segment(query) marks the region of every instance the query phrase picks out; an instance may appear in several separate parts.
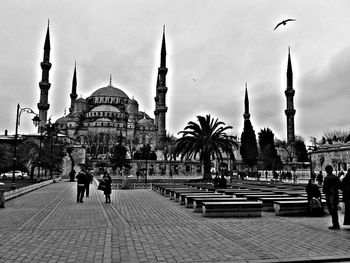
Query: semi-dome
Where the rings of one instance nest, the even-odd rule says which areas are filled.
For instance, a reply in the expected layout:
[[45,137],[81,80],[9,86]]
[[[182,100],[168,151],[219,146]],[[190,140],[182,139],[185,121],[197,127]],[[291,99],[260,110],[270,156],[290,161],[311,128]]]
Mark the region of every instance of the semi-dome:
[[148,126],[146,127],[152,126],[154,125],[152,119],[148,119],[145,117],[141,119],[137,122],[137,125],[142,126]]
[[58,124],[67,124],[67,123],[69,120],[70,119],[66,117],[62,117],[58,119],[57,119],[55,123]]
[[115,87],[110,84],[108,86],[104,87],[101,88],[92,93],[90,97],[112,97],[125,98],[129,99],[129,98],[123,91],[118,88]]
[[76,101],[76,103],[86,103],[86,100],[82,98],[78,98]]
[[107,118],[100,118],[95,121],[96,122],[111,122],[111,120]]
[[117,108],[111,105],[102,105],[98,106],[92,109],[91,112],[119,112],[121,111]]
[[138,111],[137,116],[138,114],[138,119],[146,118],[147,119],[151,119],[149,115],[146,113],[142,111]]
[[138,105],[138,102],[133,98],[130,100],[129,100],[128,104]]

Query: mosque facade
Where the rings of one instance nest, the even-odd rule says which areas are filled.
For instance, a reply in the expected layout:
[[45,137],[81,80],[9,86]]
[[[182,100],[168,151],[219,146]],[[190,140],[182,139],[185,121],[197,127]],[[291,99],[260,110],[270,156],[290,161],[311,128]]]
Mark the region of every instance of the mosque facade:
[[[95,159],[100,158],[104,159],[109,157],[115,145],[121,143],[127,147],[130,155],[144,145],[149,144],[153,151],[163,150],[164,146],[164,139],[166,136],[166,114],[167,110],[166,101],[166,95],[167,91],[166,82],[166,76],[167,72],[166,63],[166,55],[165,32],[163,29],[163,34],[160,61],[160,67],[158,68],[157,83],[155,91],[156,95],[154,99],[155,103],[154,118],[145,112],[139,111],[139,104],[137,100],[128,96],[124,91],[112,84],[112,76],[110,76],[109,84],[104,87],[96,89],[91,95],[86,98],[78,98],[77,93],[77,70],[75,65],[73,74],[72,87],[70,98],[70,106],[68,114],[56,120],[57,126],[60,132],[75,140],[79,144],[84,146],[88,157]],[[41,116],[45,117],[48,108],[47,95],[47,87],[51,87],[48,81],[49,60],[49,29],[48,27],[44,50],[44,60],[41,64],[43,73],[43,79],[39,85],[42,91],[38,106]],[[47,119],[43,118],[43,123],[46,123]]]

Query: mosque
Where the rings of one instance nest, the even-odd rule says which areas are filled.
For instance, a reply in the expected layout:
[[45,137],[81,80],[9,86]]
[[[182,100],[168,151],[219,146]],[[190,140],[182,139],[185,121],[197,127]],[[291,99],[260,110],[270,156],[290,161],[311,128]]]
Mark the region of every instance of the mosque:
[[[140,112],[137,100],[128,96],[124,91],[113,85],[111,75],[108,85],[97,89],[87,98],[77,98],[77,72],[75,64],[73,75],[72,86],[70,96],[70,106],[68,114],[56,120],[57,127],[61,133],[74,140],[85,149],[87,157],[93,159],[108,158],[115,145],[120,142],[127,147],[130,157],[145,144],[150,144],[152,151],[157,152],[157,163],[152,164],[159,167],[161,174],[177,173],[179,169],[183,170],[183,174],[201,173],[201,166],[198,160],[175,161],[177,160],[168,161],[163,153],[167,151],[166,118],[167,109],[166,100],[167,89],[166,82],[166,77],[168,70],[166,66],[166,52],[165,27],[163,30],[160,57],[160,65],[158,69],[154,101],[154,118],[145,112]],[[41,91],[40,100],[38,104],[40,123],[38,132],[42,131],[47,122],[47,112],[50,106],[48,102],[48,93],[51,86],[49,79],[49,71],[51,67],[50,58],[50,34],[48,25],[45,41],[43,61],[41,62],[42,76],[39,86]],[[285,111],[287,122],[287,139],[289,144],[295,140],[294,123],[295,112],[293,99],[295,92],[293,88],[293,75],[289,50],[288,54],[287,77],[287,88],[285,92],[287,107]],[[249,102],[246,90],[244,119],[249,118]],[[239,154],[235,154],[236,160],[235,165],[241,158]],[[234,169],[233,162],[230,167]],[[134,172],[140,168],[136,167]]]
[[[88,98],[78,98],[77,93],[77,72],[75,64],[73,75],[72,86],[70,96],[70,106],[68,114],[56,120],[56,123],[60,132],[73,139],[79,144],[84,146],[88,157],[97,158],[107,158],[117,143],[122,142],[132,152],[136,151],[145,144],[150,144],[152,151],[163,150],[164,146],[164,139],[166,136],[166,115],[167,111],[166,102],[166,95],[167,91],[166,82],[166,75],[168,70],[166,66],[166,55],[165,28],[163,28],[163,32],[160,56],[160,67],[158,68],[157,83],[155,90],[155,99],[154,118],[150,117],[146,112],[140,112],[137,100],[128,96],[124,91],[112,85],[112,76],[110,76],[109,85],[96,89]],[[47,121],[47,110],[49,109],[48,98],[48,92],[51,85],[49,82],[49,71],[51,67],[50,58],[50,34],[48,25],[44,47],[44,59],[41,64],[42,72],[42,79],[39,85],[41,90],[40,101],[38,105],[40,121],[39,132]]]

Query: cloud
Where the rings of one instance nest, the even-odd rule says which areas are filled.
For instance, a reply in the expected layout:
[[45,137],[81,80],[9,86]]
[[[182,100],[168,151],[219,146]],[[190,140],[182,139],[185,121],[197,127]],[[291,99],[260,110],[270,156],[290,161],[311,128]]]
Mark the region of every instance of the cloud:
[[349,102],[350,92],[350,47],[340,51],[332,57],[326,65],[315,68],[303,75],[300,79],[296,93],[299,97],[296,105],[297,109],[298,119],[305,133],[319,137],[326,131],[330,129],[335,129],[350,125],[350,121],[347,113],[350,106],[350,100]]

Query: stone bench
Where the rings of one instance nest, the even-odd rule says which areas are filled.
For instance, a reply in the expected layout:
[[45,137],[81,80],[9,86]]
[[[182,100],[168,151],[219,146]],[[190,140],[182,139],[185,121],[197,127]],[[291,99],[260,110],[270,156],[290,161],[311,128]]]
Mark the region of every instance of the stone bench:
[[[180,202],[180,205],[186,205],[186,199],[191,197],[194,196],[223,196],[223,194],[211,192],[205,191],[201,190],[203,191],[193,192],[191,192],[179,193],[178,197],[179,196],[177,201]],[[231,197],[233,196],[228,196]]]
[[162,189],[166,188],[175,187],[173,188],[178,187],[184,187],[184,185],[182,184],[176,183],[178,184],[165,183],[162,183],[158,184],[152,184],[152,190],[156,191],[161,192]]
[[266,212],[273,212],[275,211],[274,206],[274,202],[277,201],[293,201],[308,200],[304,197],[293,197],[289,196],[283,197],[266,197],[266,196],[258,199],[259,202],[260,200],[263,204],[263,211]]
[[273,192],[276,194],[286,194],[290,196],[295,196],[293,197],[301,196],[306,194],[306,193],[305,189],[304,191],[298,191],[286,190],[278,191],[278,190]]
[[204,217],[261,217],[262,206],[262,202],[256,201],[250,201],[228,202],[223,202],[217,201],[219,202],[203,202],[202,209]]
[[205,189],[214,191],[215,190],[215,186],[214,188],[213,184],[209,183],[186,183],[188,184],[184,184],[198,189],[202,189],[205,190]]
[[261,192],[259,191],[252,191],[248,189],[244,189],[238,188],[240,189],[230,188],[222,188],[224,189],[217,188],[215,191],[219,193],[231,193],[229,194],[233,193],[231,194],[235,193],[248,192]]
[[171,184],[152,184],[152,188],[155,192],[156,191],[161,194],[164,195],[164,192],[166,188],[178,188],[183,187],[181,188],[185,187],[184,185],[180,184],[175,184],[177,185]]
[[247,194],[242,197],[246,197],[248,201],[256,201],[261,198],[276,198],[291,197],[287,195],[268,194]]
[[[288,201],[282,200],[284,201],[274,201],[274,208],[276,216],[283,216],[287,215],[290,216],[307,215],[308,213],[308,200],[304,199],[306,200],[300,200]],[[326,207],[326,204],[325,200],[322,200],[322,204],[324,211]],[[327,211],[324,212],[327,213]]]
[[255,195],[265,195],[263,196],[270,195],[274,195],[274,193],[272,192],[262,192],[256,191],[252,191],[250,192],[245,192],[233,193],[233,196],[236,197],[243,197]]
[[245,198],[233,198],[235,197],[224,195],[227,197],[222,196],[212,197],[195,197],[192,202],[193,210],[196,213],[202,213],[202,210],[203,202],[238,202],[247,201],[247,199]]
[[191,195],[186,194],[180,195],[180,204],[184,204],[186,207],[187,208],[192,208],[193,206],[194,197],[195,198],[211,198],[215,199],[228,198],[234,198],[230,195],[225,195],[218,193],[209,193],[211,194],[206,193],[202,193],[200,194],[189,194]]
[[[180,195],[183,194],[190,194],[203,193],[208,194],[209,192],[205,190],[195,189],[185,189],[181,190],[175,190],[171,191],[170,198],[171,200],[175,200],[175,202],[180,202]],[[184,198],[183,201],[184,203]]]
[[174,191],[179,190],[187,190],[191,188],[185,187],[177,187],[175,188],[166,188],[162,189],[161,194],[165,196],[166,197],[171,197]]

